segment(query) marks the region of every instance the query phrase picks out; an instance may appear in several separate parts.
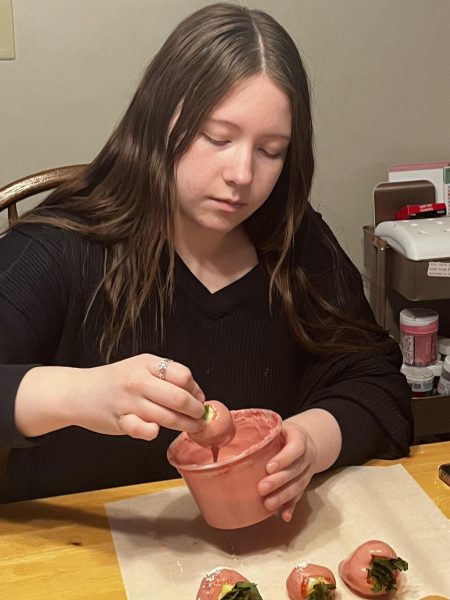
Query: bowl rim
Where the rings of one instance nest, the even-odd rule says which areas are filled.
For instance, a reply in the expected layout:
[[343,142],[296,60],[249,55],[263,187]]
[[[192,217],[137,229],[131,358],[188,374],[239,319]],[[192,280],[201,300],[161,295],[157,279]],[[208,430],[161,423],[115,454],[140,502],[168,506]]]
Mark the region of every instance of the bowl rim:
[[267,446],[270,443],[280,434],[283,420],[279,413],[270,409],[246,408],[247,409],[230,410],[231,414],[250,412],[268,413],[275,418],[276,423],[266,437],[252,446],[252,453],[247,455],[248,449],[244,450],[240,453],[232,457],[216,463],[208,463],[203,465],[195,463],[188,463],[181,465],[170,459],[170,454],[174,446],[180,443],[186,439],[190,439],[187,433],[183,432],[172,441],[167,450],[167,461],[179,471],[200,472],[218,470],[231,464],[235,464]]

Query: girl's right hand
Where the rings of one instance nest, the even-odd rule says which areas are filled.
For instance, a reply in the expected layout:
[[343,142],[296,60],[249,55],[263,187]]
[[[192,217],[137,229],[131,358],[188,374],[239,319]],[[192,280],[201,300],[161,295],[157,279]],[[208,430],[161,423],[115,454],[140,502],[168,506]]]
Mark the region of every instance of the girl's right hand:
[[113,435],[125,435],[146,440],[154,439],[158,434],[160,426],[180,431],[197,432],[204,426],[203,415],[204,395],[188,368],[181,364],[172,361],[168,363],[164,380],[158,375],[161,357],[149,354],[142,354],[112,364],[85,369],[58,367],[37,367],[30,370],[20,384],[16,400],[16,425],[23,435],[31,437],[71,425],[79,426],[99,433]]

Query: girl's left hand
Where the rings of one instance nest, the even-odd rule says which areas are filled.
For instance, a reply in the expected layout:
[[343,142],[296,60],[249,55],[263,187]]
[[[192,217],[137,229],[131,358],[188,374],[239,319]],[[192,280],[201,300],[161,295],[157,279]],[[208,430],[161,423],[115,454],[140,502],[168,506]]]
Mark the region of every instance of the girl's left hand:
[[258,485],[258,491],[264,498],[264,503],[267,509],[272,511],[276,508],[285,522],[290,522],[297,501],[301,498],[307,485],[316,471],[316,461],[318,450],[312,437],[304,427],[290,421],[284,421],[282,428],[282,434],[284,438],[284,445],[280,452],[273,457],[267,465],[266,469],[269,475],[260,481]]

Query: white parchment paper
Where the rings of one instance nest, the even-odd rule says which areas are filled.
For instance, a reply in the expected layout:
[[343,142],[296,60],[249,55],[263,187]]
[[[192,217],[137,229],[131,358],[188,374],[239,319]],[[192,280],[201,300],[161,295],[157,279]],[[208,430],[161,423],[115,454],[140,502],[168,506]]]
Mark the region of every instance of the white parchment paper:
[[255,526],[229,531],[217,530],[205,524],[187,488],[182,487],[107,504],[106,508],[128,600],[195,600],[199,584],[206,573],[219,565],[235,569],[251,581],[255,581],[264,600],[288,600],[284,582],[294,566],[304,560],[326,565],[334,572],[337,580],[337,600],[358,599],[338,577],[338,564],[359,544],[370,539],[380,539],[391,545],[410,565],[394,598],[400,600],[418,600],[431,593],[450,597],[450,523],[401,465],[389,467],[351,467],[315,478],[297,507],[292,522],[288,525],[275,516]]

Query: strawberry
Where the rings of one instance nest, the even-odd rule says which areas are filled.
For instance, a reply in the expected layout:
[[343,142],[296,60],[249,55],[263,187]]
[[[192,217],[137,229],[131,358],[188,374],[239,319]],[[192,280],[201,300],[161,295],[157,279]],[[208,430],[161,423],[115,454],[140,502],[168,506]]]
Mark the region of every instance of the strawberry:
[[238,572],[231,569],[221,567],[217,567],[208,573],[203,579],[198,590],[196,600],[262,600],[255,584],[250,582]]
[[370,540],[358,546],[339,566],[339,573],[344,582],[355,592],[363,597],[370,598],[384,595],[397,589],[400,572],[408,569],[408,563],[397,556],[396,552],[387,544],[378,540]]
[[232,415],[227,407],[221,402],[215,400],[205,401],[205,411],[203,417],[205,425],[200,432],[188,434],[191,439],[198,444],[205,447],[210,447],[216,455],[215,460],[217,459],[218,448],[227,444],[233,439],[236,431],[234,421]]
[[286,584],[287,589],[290,600],[331,600],[335,598],[336,581],[334,576],[330,569],[324,566],[311,563],[305,561],[300,563],[294,567],[287,579]]

